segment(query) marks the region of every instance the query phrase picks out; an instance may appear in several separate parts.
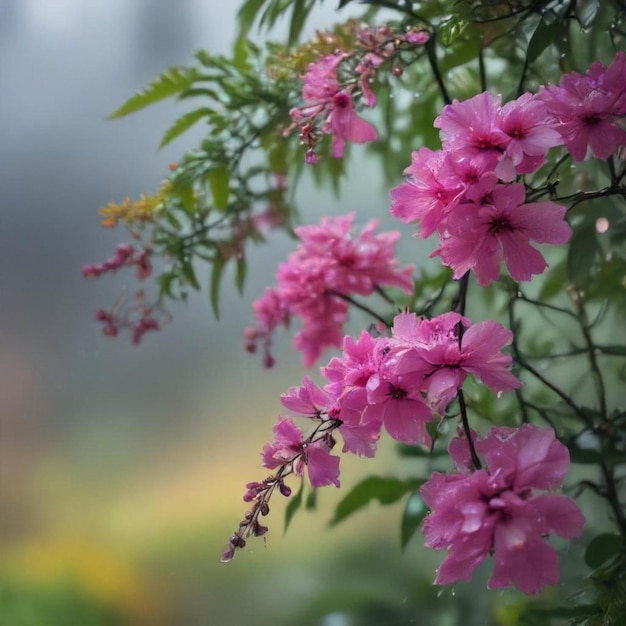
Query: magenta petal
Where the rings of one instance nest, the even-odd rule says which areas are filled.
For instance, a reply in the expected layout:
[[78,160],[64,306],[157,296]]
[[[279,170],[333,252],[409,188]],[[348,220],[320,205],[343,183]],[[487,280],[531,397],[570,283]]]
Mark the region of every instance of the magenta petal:
[[531,240],[539,243],[564,244],[571,238],[572,230],[564,218],[566,210],[563,206],[550,202],[540,202],[520,206],[517,211],[516,219],[518,225],[529,236]]
[[319,487],[333,484],[337,487],[340,487],[339,476],[339,468],[340,458],[336,456],[329,454],[328,451],[318,445],[313,444],[306,450],[307,465],[310,482],[313,487]]
[[552,429],[535,427],[526,423],[516,432],[515,443],[519,451],[517,459],[517,475],[516,484],[524,487],[528,486],[540,489],[554,489],[560,486],[569,467],[569,452],[566,446],[557,440]]
[[425,423],[433,418],[429,409],[423,402],[407,398],[386,403],[383,417],[383,421],[385,428],[391,437],[403,443],[409,444],[422,443],[426,445],[430,445],[431,439],[425,427]]
[[528,281],[535,275],[543,273],[547,267],[545,260],[541,253],[531,246],[527,237],[522,233],[515,233],[504,231],[499,234],[499,238],[502,245],[506,265],[512,278],[518,281]]
[[438,571],[435,584],[446,585],[462,580],[470,581],[474,571],[488,555],[491,547],[493,530],[488,525],[476,532],[459,537],[459,541],[453,545]]
[[489,589],[507,587],[512,583],[521,591],[527,594],[537,594],[547,585],[555,585],[559,580],[558,556],[556,550],[540,539],[530,538],[522,544],[514,544],[505,537],[511,530],[504,526],[496,527],[494,542],[495,556],[495,566],[493,575],[488,585]]
[[533,506],[540,511],[548,528],[560,536],[566,538],[575,538],[581,536],[585,519],[582,513],[576,504],[568,497],[561,495],[546,495],[537,497],[532,500]]
[[370,457],[374,457],[376,450],[378,441],[380,437],[381,422],[372,421],[363,425],[352,425],[345,423],[339,428],[344,441],[343,452],[350,452],[359,456]]

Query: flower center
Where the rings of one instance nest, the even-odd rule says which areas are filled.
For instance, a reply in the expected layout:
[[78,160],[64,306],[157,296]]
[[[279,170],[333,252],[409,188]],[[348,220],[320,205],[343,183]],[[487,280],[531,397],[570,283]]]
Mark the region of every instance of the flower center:
[[389,390],[387,394],[391,399],[396,400],[403,399],[407,397],[408,393],[404,390],[389,383]]
[[489,232],[496,234],[503,231],[511,231],[515,230],[509,221],[507,217],[503,216],[497,216],[492,219],[489,225]]

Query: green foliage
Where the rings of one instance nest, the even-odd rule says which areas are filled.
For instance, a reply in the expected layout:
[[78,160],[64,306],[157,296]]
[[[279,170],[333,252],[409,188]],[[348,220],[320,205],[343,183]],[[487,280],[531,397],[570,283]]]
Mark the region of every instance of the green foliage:
[[109,119],[114,119],[122,117],[140,110],[146,107],[173,96],[180,96],[185,92],[196,82],[202,79],[202,75],[197,69],[172,67],[160,75],[146,87],[133,96],[117,109],[109,115]]
[[291,9],[289,26],[288,45],[293,46],[298,40],[309,15],[315,5],[316,0],[247,0],[242,6],[238,13],[239,31],[239,39],[247,37],[257,19],[259,27],[269,29],[274,26],[279,18]]
[[113,607],[106,606],[89,595],[76,584],[71,581],[44,586],[23,583],[19,581],[6,580],[0,584],[0,626],[66,626],[73,624],[84,626],[117,626],[122,618],[120,612]]
[[580,227],[576,228],[569,244],[567,265],[569,282],[576,286],[582,286],[586,284],[591,274],[595,259],[599,249],[595,224],[595,219],[587,219]]
[[619,535],[609,533],[605,533],[595,537],[588,543],[585,555],[585,562],[590,568],[595,569],[600,567],[610,560],[624,556],[625,552],[624,538]]
[[371,476],[358,483],[338,504],[330,524],[332,527],[366,506],[373,500],[377,500],[384,505],[391,504],[397,501],[407,493],[415,491],[420,485],[422,481],[412,480],[404,481],[389,477]]
[[177,119],[165,133],[158,148],[161,148],[165,146],[178,137],[202,119],[211,116],[212,110],[208,108],[200,108],[183,115]]
[[219,255],[213,259],[210,284],[210,301],[213,312],[216,319],[219,319],[219,301],[220,287],[225,266],[225,259]]
[[419,492],[414,492],[409,497],[406,503],[401,522],[401,545],[404,549],[421,524],[428,511],[427,507]]
[[303,500],[304,486],[304,482],[302,479],[300,487],[297,494],[290,499],[285,511],[285,525],[284,532],[286,533],[289,526],[293,518],[297,511],[301,508]]

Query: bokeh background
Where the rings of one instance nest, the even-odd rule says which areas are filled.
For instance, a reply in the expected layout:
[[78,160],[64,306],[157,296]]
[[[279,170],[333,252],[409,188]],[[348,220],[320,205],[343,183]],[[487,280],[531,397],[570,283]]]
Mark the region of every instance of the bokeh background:
[[[107,203],[155,191],[168,166],[199,139],[193,131],[158,153],[159,137],[184,107],[169,101],[113,123],[104,117],[169,65],[188,64],[195,49],[227,53],[235,35],[236,0],[0,0],[0,482],[0,626],[178,626],[434,624],[434,612],[442,609],[447,624],[491,624],[489,603],[510,604],[507,592],[470,600],[471,588],[463,586],[441,593],[430,585],[440,556],[424,551],[416,538],[402,554],[398,542],[401,505],[362,512],[331,531],[326,528],[339,494],[330,488],[320,495],[319,510],[298,515],[283,537],[283,502],[274,503],[267,542],[253,541],[229,565],[219,564],[219,555],[246,508],[241,499],[245,482],[263,477],[259,454],[280,409],[278,394],[301,380],[299,356],[290,352],[288,336],[277,338],[277,366],[269,372],[243,350],[242,329],[251,322],[250,302],[261,294],[294,243],[279,235],[270,246],[253,250],[245,297],[226,287],[222,300],[223,320],[213,321],[206,291],[172,310],[173,322],[135,349],[125,337],[104,338],[92,315],[99,306],[109,307],[126,284],[124,275],[89,282],[82,278],[81,266],[109,258],[116,243],[129,240],[123,230],[103,230],[96,210]],[[321,214],[359,210],[385,218],[389,202],[381,174],[357,159],[348,172],[350,191],[341,202],[305,182],[298,192],[303,219],[317,220]],[[342,459],[342,483],[348,487],[369,474],[410,475],[418,461],[398,461],[385,441],[376,460]],[[318,7],[307,32],[333,22],[335,1]],[[409,236],[403,263],[424,257]]]

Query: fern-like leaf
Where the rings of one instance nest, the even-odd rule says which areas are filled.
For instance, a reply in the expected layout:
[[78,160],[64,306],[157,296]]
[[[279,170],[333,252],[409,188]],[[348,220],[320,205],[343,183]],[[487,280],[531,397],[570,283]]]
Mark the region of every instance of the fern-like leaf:
[[187,130],[201,119],[210,115],[213,111],[208,108],[202,108],[183,115],[176,120],[164,134],[160,144],[159,149],[164,147]]
[[146,87],[138,92],[112,113],[108,117],[108,119],[114,119],[122,117],[142,109],[150,105],[170,97],[181,94],[188,89],[197,80],[201,78],[201,74],[194,68],[186,68],[172,67],[160,75]]

